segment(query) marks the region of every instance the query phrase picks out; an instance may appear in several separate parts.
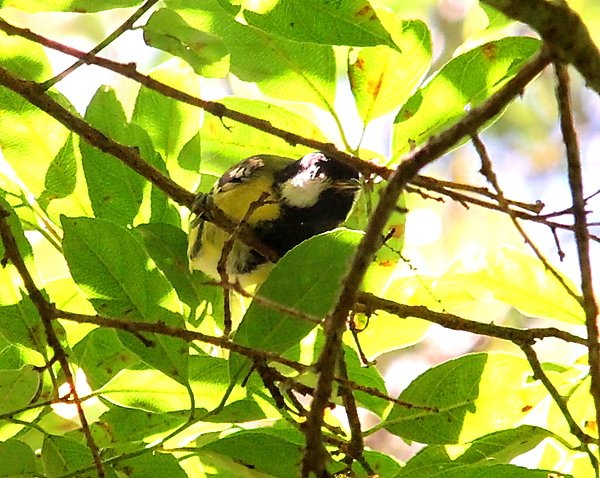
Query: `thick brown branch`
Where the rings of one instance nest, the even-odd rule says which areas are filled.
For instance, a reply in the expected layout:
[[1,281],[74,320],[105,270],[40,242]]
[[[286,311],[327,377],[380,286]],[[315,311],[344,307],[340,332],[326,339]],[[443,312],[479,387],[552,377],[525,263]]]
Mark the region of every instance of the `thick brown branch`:
[[526,85],[538,75],[549,63],[546,53],[541,53],[522,68],[516,76],[509,81],[484,103],[474,108],[460,121],[440,134],[431,138],[425,145],[409,154],[392,175],[367,226],[365,234],[354,257],[347,275],[344,280],[336,306],[326,319],[324,325],[326,340],[318,362],[319,375],[316,389],[305,431],[307,443],[302,469],[302,478],[308,478],[312,472],[319,477],[324,473],[326,456],[321,427],[323,420],[324,410],[332,392],[332,383],[341,346],[341,339],[348,313],[356,301],[360,284],[371,261],[380,244],[380,235],[391,213],[396,206],[399,195],[409,182],[426,166],[444,154],[464,137],[474,133],[487,121],[500,113],[505,106],[522,92]]

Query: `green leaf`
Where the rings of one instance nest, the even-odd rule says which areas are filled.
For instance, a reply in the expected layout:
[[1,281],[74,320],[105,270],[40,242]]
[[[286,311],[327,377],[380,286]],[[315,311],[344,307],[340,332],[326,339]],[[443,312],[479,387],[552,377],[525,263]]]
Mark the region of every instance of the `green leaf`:
[[[318,318],[323,318],[333,306],[338,295],[341,282],[347,270],[349,261],[362,237],[359,232],[339,229],[309,239],[291,250],[281,259],[257,292],[261,296],[268,300]],[[296,344],[317,325],[310,321],[297,318],[253,301],[247,311],[234,337],[234,342],[243,345],[276,353],[283,352]],[[234,354],[230,359],[230,376],[235,380],[247,373],[250,365],[248,359]]]
[[[80,147],[84,171],[92,207],[96,217],[105,218],[123,225],[128,225],[132,223],[140,208],[142,202],[145,179],[114,157],[101,151],[85,142],[81,142]],[[88,105],[85,116],[85,120],[108,136],[116,141],[129,146],[135,146],[132,130],[128,125],[123,108],[112,89],[102,86],[96,93]]]
[[[8,89],[0,87],[0,142],[3,156],[19,178],[37,198],[45,188],[45,178],[47,170],[54,159],[60,152],[69,134],[68,130],[60,123],[20,96]],[[36,81],[44,81],[52,76],[52,71],[41,46],[16,36],[8,36],[0,31],[0,63],[5,68],[21,78]]]
[[[340,0],[335,2],[318,0],[306,0],[299,2],[292,0],[279,0],[272,8],[262,14],[256,13],[250,10],[244,11],[244,18],[248,23],[274,35],[278,35],[289,39],[307,43],[319,43],[329,45],[373,46],[378,45],[386,45],[393,48],[398,48],[389,33],[380,22],[378,15],[367,0]],[[238,0],[219,0],[234,16],[238,10],[235,6],[228,7],[232,4],[238,4]]]
[[87,380],[93,390],[99,388],[105,384],[121,370],[135,364],[139,361],[138,357],[124,347],[114,330],[103,328],[98,328],[92,331],[72,348],[76,363],[85,371]]
[[[469,289],[471,294],[476,297],[492,294],[497,299],[513,306],[525,315],[558,320],[569,323],[580,324],[585,323],[585,314],[579,302],[570,294],[565,289],[537,258],[525,252],[507,247],[502,247],[468,263],[458,261],[439,279],[445,288],[462,288]],[[580,295],[578,288],[566,276],[560,275],[571,290]]]
[[[202,115],[199,108],[169,98],[155,91],[142,86],[137,95],[131,122],[140,126],[149,136],[156,151],[163,157],[171,178],[179,184],[189,189],[193,188],[197,180],[197,174],[200,164],[200,150],[199,141],[195,141]],[[172,87],[195,96],[199,96],[199,84],[198,79],[189,66],[178,60],[172,60],[162,64],[151,72],[151,77]]]
[[[286,157],[299,158],[313,150],[303,146],[293,146],[284,140],[261,131],[253,127],[212,116],[206,116],[201,130],[203,150],[201,172],[205,174],[211,174],[218,177],[230,166],[246,158],[256,154],[272,154]],[[304,117],[296,114],[287,109],[265,102],[233,97],[228,97],[220,102],[229,108],[268,121],[275,126],[315,140],[325,141],[325,137],[318,127]]]
[[454,123],[464,115],[465,109],[478,105],[501,87],[521,69],[522,65],[540,48],[540,43],[537,39],[522,37],[509,37],[483,45],[460,55],[450,61],[429,81],[407,101],[394,120],[392,152],[394,160]]
[[174,430],[186,422],[188,418],[188,414],[151,414],[144,411],[128,408],[112,407],[109,411],[103,414],[101,418],[102,425],[109,428],[112,439],[115,443],[138,442],[142,442],[149,437],[159,435],[163,436]]
[[203,446],[199,452],[200,460],[207,453],[220,455],[226,457],[233,462],[248,468],[262,472],[274,477],[287,478],[298,475],[298,467],[303,455],[303,446],[295,442],[274,434],[267,430],[244,430],[229,435]]
[[[10,215],[5,219],[16,241],[19,253],[23,259],[27,268],[34,278],[36,278],[36,272],[31,245],[26,238],[19,218],[15,212],[2,195],[0,195],[0,204]],[[9,262],[0,267],[0,305],[16,305],[22,302],[23,294],[19,285],[23,282],[13,263]],[[4,258],[6,253],[3,242],[0,240],[0,257]],[[20,310],[15,310],[15,312],[28,314],[32,311],[26,307]],[[31,323],[31,319],[27,322]]]
[[179,465],[177,459],[173,456],[160,453],[147,453],[136,457],[121,461],[114,465],[114,469],[123,473],[129,478],[165,477],[174,478],[186,478],[187,476]]
[[17,410],[29,404],[37,392],[40,383],[40,374],[34,370],[32,366],[25,366],[17,370],[4,370],[0,371],[0,413],[5,413]]
[[517,426],[523,419],[528,411],[547,394],[539,382],[527,383],[531,375],[530,368],[526,360],[511,355],[499,353],[479,353],[468,355],[446,362],[427,371],[418,377],[400,394],[399,399],[418,405],[435,407],[440,411],[432,411],[395,405],[385,421],[385,429],[406,439],[435,444],[464,443],[494,431]]
[[[114,223],[100,219],[63,217],[62,223],[64,231],[63,250],[73,277],[98,312],[112,316],[147,322],[161,321],[170,326],[183,327],[183,317],[173,312],[180,307],[174,290],[147,254],[141,243],[134,239],[130,232]],[[179,339],[159,334],[146,334],[145,337],[153,342],[151,348],[127,332],[118,331],[120,340],[143,359],[175,379],[185,383],[187,375],[187,344]]]
[[29,12],[64,11],[68,11],[80,13],[90,13],[118,8],[125,8],[139,5],[139,0],[103,0],[101,3],[96,0],[4,0],[1,6],[6,7],[11,6]]
[[467,446],[466,451],[457,458],[454,458],[455,463],[484,464],[493,459],[504,463],[508,463],[515,458],[535,448],[542,440],[555,436],[550,432],[542,428],[529,425],[523,425],[516,428],[494,432],[477,439]]
[[184,60],[191,66],[197,74],[207,77],[225,77],[229,71],[229,55],[224,43],[221,39],[213,35],[191,27],[174,11],[166,8],[162,8],[152,14],[144,28],[144,40],[148,45],[167,52]]
[[46,353],[46,348],[47,344],[45,332],[37,310],[29,298],[25,296],[18,304],[0,307],[0,334],[14,344],[18,344],[36,351],[43,355]]
[[[163,413],[190,409],[190,398],[188,389],[176,381],[152,369],[130,367],[119,372],[107,383],[100,390],[104,398],[118,405],[158,413]],[[219,405],[229,383],[227,364],[225,360],[203,355],[190,356],[189,380],[195,397],[195,407],[207,410],[213,410]],[[241,387],[236,387],[231,394],[230,401],[235,401],[245,398],[246,390]],[[260,416],[252,419],[264,418]]]
[[537,470],[519,467],[511,464],[501,464],[487,462],[476,464],[466,464],[452,461],[443,446],[431,446],[425,448],[406,464],[395,477],[400,478],[484,478],[548,478],[554,476],[562,478],[566,478],[571,475],[553,474],[546,470]]
[[360,116],[365,124],[374,119],[399,108],[414,91],[429,67],[431,59],[431,40],[429,30],[423,22],[416,20],[402,21],[390,12],[382,10],[380,16],[391,32],[395,32],[394,37],[395,43],[400,46],[400,51],[386,46],[371,47],[349,52],[348,75],[352,92],[354,96]]
[[37,476],[36,460],[34,452],[29,446],[22,442],[17,440],[12,439],[5,442],[0,442],[0,478],[24,478]]
[[[66,437],[53,435],[46,435],[43,442],[41,456],[46,476],[50,477],[58,477],[72,471],[87,467],[93,466],[93,460],[91,452],[88,447],[81,443],[72,439]],[[86,478],[91,478],[97,474],[94,471],[87,473],[78,473],[77,477]]]
[[143,224],[133,229],[141,238],[149,254],[172,285],[180,298],[184,302],[193,310],[199,305],[199,300],[187,259],[187,236],[181,229],[167,224],[152,223],[154,224]]
[[243,81],[256,82],[263,93],[280,98],[313,103],[321,107],[330,108],[334,101],[335,93],[336,65],[333,50],[330,46],[302,43],[270,35],[266,32],[251,26],[239,23],[220,6],[216,0],[167,0],[165,4],[176,11],[188,24],[197,29],[220,37],[224,42],[230,54],[231,72]]

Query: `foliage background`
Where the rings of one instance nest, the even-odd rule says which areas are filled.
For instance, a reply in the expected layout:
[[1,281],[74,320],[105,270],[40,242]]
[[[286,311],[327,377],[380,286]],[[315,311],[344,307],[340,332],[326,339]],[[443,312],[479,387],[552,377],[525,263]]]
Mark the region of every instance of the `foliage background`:
[[[151,466],[155,473],[194,476],[296,476],[307,446],[290,413],[280,411],[255,375],[246,389],[235,387],[229,407],[215,412],[228,383],[248,362],[224,362],[224,351],[196,341],[192,357],[179,340],[151,334],[152,346],[126,332],[60,320],[52,325],[69,364],[86,373],[88,384],[102,399],[83,401],[90,436],[78,430],[76,415],[66,419],[48,406],[64,377],[63,362],[38,372],[56,353],[31,302],[25,300],[19,276],[10,266],[4,269],[2,384],[5,392],[1,454],[24,457],[17,471],[4,467],[4,476],[68,476],[91,464],[95,442],[106,462],[106,476],[140,476]],[[389,411],[384,400],[356,392],[366,443],[374,449],[407,460],[424,445],[405,446],[403,440],[429,445],[403,468],[389,458],[369,451],[364,458],[382,476],[435,476],[439,472],[468,476],[548,476],[534,468],[594,477],[597,434],[583,347],[562,340],[546,339],[535,345],[537,361],[567,401],[584,436],[575,436],[546,390],[530,374],[536,361],[522,354],[523,344],[431,325],[415,318],[405,320],[380,312],[359,336],[368,358],[378,357],[377,368],[362,369],[349,341],[345,351],[350,380],[409,402],[461,411],[456,415],[437,411],[424,420],[399,405]],[[10,95],[3,100],[2,148],[9,167],[5,169],[3,207],[12,206],[21,221],[9,223],[37,284],[59,309],[182,327],[213,336],[219,335],[219,292],[213,287],[197,289],[197,281],[172,264],[181,259],[184,237],[178,228],[188,211],[174,205],[136,173],[81,141],[67,139],[66,130],[32,107],[8,108]],[[518,327],[555,327],[584,337],[584,313],[530,254],[506,214],[409,193],[403,200],[408,209],[402,259],[390,278],[390,267],[372,268],[364,285],[368,290],[402,304],[417,305],[481,322]],[[307,150],[159,96],[102,68],[83,66],[56,86],[86,120],[114,140],[137,146],[142,157],[190,191],[197,187],[200,168],[204,191],[227,165],[262,148],[295,156]],[[330,48],[309,44],[312,50],[296,68],[313,74],[319,90],[296,90],[273,75],[260,78],[243,56],[234,58],[235,45],[179,28],[184,41],[208,42],[208,58],[188,58],[189,50],[177,50],[206,76],[218,76],[227,71],[223,58],[231,50],[231,69],[240,77],[257,81],[265,96],[253,85],[234,78],[197,80],[188,64],[145,46],[140,29],[127,31],[101,54],[124,63],[134,60],[139,70],[204,99],[237,96],[222,103],[309,138],[333,141],[342,149],[352,150],[361,134],[359,117],[348,88],[341,92],[318,77],[336,74],[334,63],[316,53]],[[557,120],[553,72],[548,68],[483,136],[506,197],[545,204],[548,212],[570,207],[563,142]],[[532,31],[502,18],[485,28],[486,16],[477,4],[447,2],[385,2],[402,19],[421,18],[431,30],[433,53],[431,73],[457,55],[490,40]],[[136,10],[111,10],[95,14],[23,13],[42,4],[60,10],[62,2],[33,4],[3,2],[2,18],[83,50],[92,48]],[[597,170],[598,97],[574,74],[572,91],[584,172]],[[40,82],[53,76],[49,63],[40,68],[39,59],[48,54],[56,74],[72,61],[47,49],[45,54],[15,37],[2,37],[2,67]],[[453,182],[485,186],[478,155],[468,143],[430,165],[425,174]],[[287,351],[281,337],[261,341],[261,332],[270,329],[265,309],[253,304],[234,343],[279,353]],[[357,155],[366,160],[400,151],[399,142],[391,143],[387,131],[396,111],[372,122]],[[428,59],[415,53],[407,79],[395,79],[390,101],[401,107],[427,70]],[[557,231],[565,259],[559,266],[574,284],[581,280],[573,232]],[[551,263],[558,263],[557,247],[547,225],[524,225]],[[302,348],[288,350],[284,357],[310,364],[322,346],[323,337],[313,333]],[[144,30],[146,41],[169,51],[161,26],[181,20],[156,17]],[[333,304],[336,287],[300,308],[322,317]],[[274,315],[292,344],[314,328]],[[594,2],[572,2],[569,6],[582,13],[593,35],[599,14]],[[437,101],[423,120],[426,140],[437,113],[447,114],[448,96],[429,96]],[[339,264],[350,256],[360,237],[347,232],[337,238]],[[277,266],[284,278],[304,261],[291,256]],[[587,196],[600,189],[600,179],[592,173],[584,175]],[[345,148],[335,120],[325,112],[329,106],[337,111],[350,147]],[[347,428],[346,403],[327,419]],[[195,316],[190,310],[209,297],[214,310]],[[597,221],[598,195],[588,201],[589,222]],[[161,441],[150,451],[146,446],[182,426],[171,441]],[[308,250],[318,258],[319,247],[330,252],[331,242],[315,243]],[[467,64],[461,71],[466,91],[474,74]],[[356,444],[357,435],[330,432],[330,436]],[[308,97],[321,108],[284,102]],[[191,391],[197,408],[193,424],[188,423]],[[245,430],[243,423],[261,418],[263,427]],[[368,217],[356,215],[351,225],[362,230]],[[598,244],[591,241],[591,264],[598,264]],[[409,36],[396,39],[404,53],[411,47]],[[330,271],[331,283],[340,283],[344,270]],[[353,463],[354,472],[364,477],[369,468]],[[361,455],[332,443],[353,459]],[[270,24],[262,32],[278,40]],[[457,119],[465,110],[459,103],[454,112]],[[329,472],[345,469],[342,459]],[[267,104],[250,103],[247,98],[267,100]],[[287,457],[273,464],[272,453]],[[270,378],[274,384],[286,384],[282,377]],[[304,386],[316,386],[307,373]],[[185,6],[177,2],[165,2],[174,9]],[[98,218],[61,219],[61,215]],[[534,414],[513,414],[533,407]],[[275,286],[265,297],[278,297]],[[280,290],[298,286],[284,282]],[[511,461],[533,469],[513,467]],[[32,458],[39,448],[42,460]],[[495,353],[465,355],[484,350]],[[195,136],[202,121],[201,138]]]

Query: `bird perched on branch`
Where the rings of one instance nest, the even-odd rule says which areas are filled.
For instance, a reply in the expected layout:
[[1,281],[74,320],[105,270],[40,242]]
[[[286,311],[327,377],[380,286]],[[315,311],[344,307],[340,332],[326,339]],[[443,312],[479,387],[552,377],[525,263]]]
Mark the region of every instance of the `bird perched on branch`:
[[313,152],[298,160],[272,155],[257,155],[246,159],[226,171],[207,195],[200,196],[203,212],[194,218],[190,226],[188,252],[191,268],[200,270],[216,279],[237,280],[243,285],[263,282],[273,263],[243,242],[243,231],[240,238],[232,238],[232,232],[224,230],[213,223],[210,216],[211,206],[215,206],[236,224],[245,223],[258,240],[279,257],[303,241],[315,235],[338,227],[346,218],[353,204],[359,188],[358,173],[339,161],[320,152]]

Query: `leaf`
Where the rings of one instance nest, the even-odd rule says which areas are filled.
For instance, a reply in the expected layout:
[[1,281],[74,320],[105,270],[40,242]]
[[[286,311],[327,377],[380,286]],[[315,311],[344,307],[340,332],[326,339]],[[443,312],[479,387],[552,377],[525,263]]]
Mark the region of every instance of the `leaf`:
[[90,13],[118,8],[125,8],[139,5],[139,0],[103,0],[101,3],[96,0],[4,0],[1,6],[6,7],[11,6],[29,12],[62,11],[70,11],[80,13]]
[[[583,309],[577,300],[567,292],[554,276],[544,266],[542,262],[528,253],[509,247],[501,247],[496,250],[468,262],[459,260],[439,279],[446,288],[459,287],[469,289],[474,296],[492,293],[495,298],[513,306],[525,315],[558,320],[569,323],[582,324],[586,321]],[[580,295],[580,291],[566,276],[561,276],[571,290]]]
[[148,453],[121,461],[114,465],[114,469],[123,473],[129,478],[146,478],[152,476],[158,477],[181,478],[186,478],[187,476],[179,465],[177,459],[173,456],[160,453]]
[[168,434],[186,422],[189,416],[172,413],[170,414],[151,414],[137,409],[113,407],[101,416],[101,420],[102,426],[107,427],[110,431],[111,439],[116,443],[139,442],[143,441],[153,436]]
[[[137,124],[148,134],[156,151],[163,157],[171,178],[179,184],[189,189],[193,188],[197,180],[197,174],[200,164],[200,146],[199,141],[194,141],[198,132],[198,126],[201,121],[202,113],[199,108],[174,100],[146,87],[142,86],[137,96],[132,117],[132,123]],[[151,71],[151,77],[181,91],[199,97],[199,83],[197,77],[189,66],[178,60],[173,59],[162,64],[158,67]],[[183,156],[184,148],[188,150]]]
[[504,463],[508,463],[515,458],[533,449],[544,439],[555,436],[550,432],[542,428],[529,425],[523,425],[516,428],[494,432],[477,439],[470,444],[464,453],[453,460],[457,463],[484,464],[493,459]]
[[274,36],[252,26],[239,23],[220,6],[217,0],[166,0],[165,4],[174,10],[193,28],[218,36],[223,40],[230,54],[231,72],[243,81],[256,82],[261,90],[268,95],[285,99],[313,103],[323,108],[330,108],[334,101],[336,69],[333,51],[331,46],[302,43]]
[[387,430],[405,439],[434,444],[464,443],[489,433],[518,425],[529,410],[547,394],[539,382],[527,383],[532,373],[526,360],[504,353],[477,353],[463,356],[449,361],[430,369],[418,377],[400,394],[399,399],[418,405],[435,407],[440,411],[432,411],[395,405],[385,421]]
[[[147,254],[141,244],[125,229],[111,222],[100,219],[63,217],[62,222],[64,231],[63,250],[73,277],[97,311],[103,314],[148,322],[161,321],[174,327],[183,327],[183,317],[172,311],[180,309],[174,290]],[[144,334],[154,345],[149,347],[127,332],[119,331],[119,337],[122,342],[144,360],[175,379],[185,383],[187,375],[188,344],[179,339],[158,334]]]
[[[41,457],[45,473],[49,478],[61,476],[69,472],[88,467],[93,466],[93,460],[91,452],[84,444],[66,437],[54,435],[45,435],[41,452]],[[97,474],[93,471],[88,473],[78,473],[77,476],[83,478],[91,478]]]
[[0,478],[24,478],[37,476],[36,459],[33,451],[28,445],[18,440],[12,439],[5,442],[0,442]]
[[352,92],[356,101],[359,114],[365,124],[374,119],[399,108],[414,91],[429,67],[431,59],[431,40],[429,30],[423,22],[416,20],[401,21],[393,14],[383,9],[379,14],[390,32],[395,32],[394,37],[395,43],[400,46],[400,51],[386,46],[369,47],[350,52],[348,64],[348,75]]
[[193,310],[199,305],[199,301],[194,282],[189,267],[187,256],[187,237],[181,229],[167,224],[154,223],[137,226],[134,230],[141,238],[149,254],[166,277],[170,282],[180,298],[184,302]]
[[[243,12],[244,19],[250,24],[272,34],[277,35],[300,42],[333,45],[370,46],[383,45],[398,49],[390,34],[380,22],[378,15],[367,0],[340,0],[335,2],[318,0],[305,0],[301,3],[294,0],[279,0],[272,8],[261,14],[248,10]],[[235,0],[220,0],[221,5],[235,16],[239,10],[233,5],[240,3]]]
[[[323,318],[335,303],[343,276],[347,271],[348,263],[362,237],[359,232],[340,229],[310,238],[288,252],[277,264],[257,293],[270,301],[318,318]],[[249,307],[234,337],[235,343],[275,353],[283,352],[296,344],[315,327],[316,323],[288,315],[253,301]],[[249,360],[234,353],[230,359],[230,374],[233,380],[240,379],[249,369]]]
[[[272,154],[286,157],[299,158],[313,150],[301,145],[292,146],[284,140],[261,131],[253,127],[212,116],[206,116],[201,130],[203,150],[203,158],[201,168],[202,173],[220,176],[226,168],[248,157],[257,154]],[[292,131],[300,135],[317,140],[325,141],[325,137],[318,127],[307,119],[287,109],[265,102],[235,97],[227,97],[220,102],[228,108],[268,121],[273,125],[288,131]]]
[[465,114],[465,110],[481,103],[501,87],[518,72],[521,67],[540,48],[540,41],[531,38],[521,37],[509,37],[485,44],[460,55],[449,62],[429,81],[407,101],[394,120],[392,149],[394,160],[454,123]]
[[[45,188],[44,182],[47,170],[54,159],[59,153],[70,133],[63,125],[17,94],[6,88],[0,88],[0,141],[4,158],[33,195],[39,196]],[[16,36],[8,36],[0,31],[0,63],[5,68],[21,78],[36,81],[44,81],[52,76],[52,71],[41,46]]]
[[120,371],[137,363],[139,360],[137,356],[125,348],[122,343],[118,338],[116,331],[104,328],[98,328],[92,331],[73,348],[73,353],[77,363],[81,368],[85,370],[87,380],[92,388],[96,389],[101,387],[105,384]]
[[500,464],[492,462],[485,462],[478,464],[466,464],[452,461],[448,456],[443,446],[428,446],[421,451],[402,468],[396,476],[398,478],[482,478],[547,478],[551,477],[566,478],[571,475],[555,474],[545,470],[534,470],[510,464]]
[[[84,171],[92,207],[96,217],[105,218],[122,225],[128,225],[132,223],[140,208],[142,202],[145,179],[113,156],[100,151],[86,142],[81,142],[80,147]],[[127,122],[124,111],[113,90],[102,86],[96,93],[87,107],[85,118],[91,125],[99,129],[107,136],[123,144],[131,146],[135,144],[132,131]]]
[[[100,392],[104,398],[117,405],[149,411],[155,413],[164,413],[190,409],[190,398],[188,388],[155,370],[137,366],[123,369],[101,388]],[[189,369],[189,381],[195,397],[195,407],[207,410],[213,410],[219,405],[228,387],[229,381],[227,362],[223,359],[202,355],[195,355],[190,357]],[[230,403],[245,398],[246,390],[242,387],[235,387],[230,398]],[[253,415],[251,419],[265,418],[262,413],[260,416]]]
[[274,477],[287,478],[298,475],[298,464],[302,461],[303,451],[303,446],[295,442],[273,434],[266,430],[242,430],[205,445],[200,449],[199,454],[201,461],[205,453],[223,455],[233,462],[256,471],[262,472]]
[[40,384],[40,374],[33,369],[33,366],[27,365],[17,370],[4,370],[0,371],[0,413],[2,414],[15,411],[29,404],[35,395]]
[[44,329],[37,310],[29,298],[25,296],[18,304],[0,307],[0,334],[12,343],[27,347],[40,353],[45,355],[47,343]]
[[199,75],[207,77],[224,77],[229,71],[229,54],[222,40],[216,36],[191,27],[174,11],[166,8],[162,8],[154,12],[144,27],[144,40],[148,45],[167,52],[179,57],[186,61],[194,70]]

